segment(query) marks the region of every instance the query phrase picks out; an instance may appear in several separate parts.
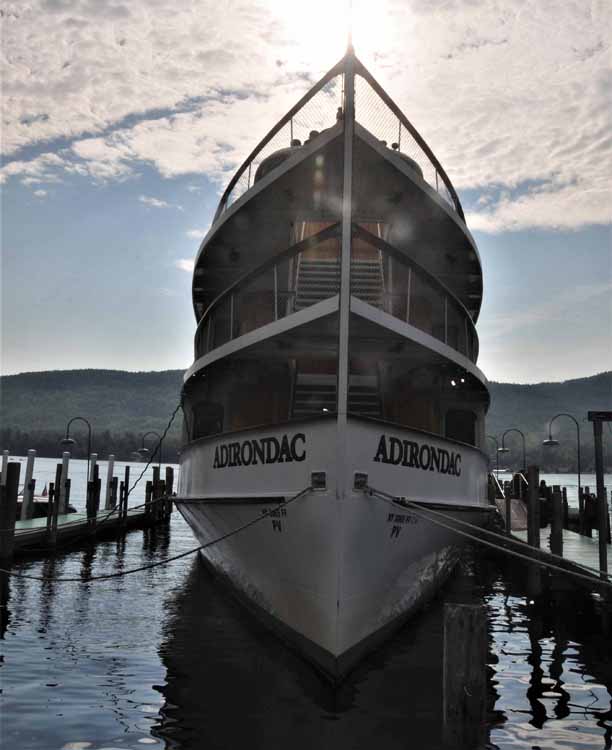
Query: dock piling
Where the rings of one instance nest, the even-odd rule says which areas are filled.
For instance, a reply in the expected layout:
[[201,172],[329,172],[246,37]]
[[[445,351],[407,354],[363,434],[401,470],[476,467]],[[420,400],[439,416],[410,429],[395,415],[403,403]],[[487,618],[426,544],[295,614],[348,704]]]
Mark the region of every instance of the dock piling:
[[527,509],[528,513],[528,542],[531,546],[540,547],[540,508],[539,485],[539,471],[537,466],[532,465],[528,467],[528,505]]
[[552,507],[551,531],[550,540],[551,553],[561,556],[563,555],[563,503],[561,490],[559,486],[553,486]]
[[130,467],[126,466],[125,468],[123,486],[123,490],[121,504],[122,502],[122,508],[120,508],[120,514],[124,527],[127,523],[127,512],[129,493],[130,471]]
[[152,513],[153,482],[151,480],[147,480],[145,487],[145,508],[147,516],[150,517]]
[[67,513],[67,499],[65,494],[66,482],[68,478],[70,456],[70,452],[64,451],[62,454],[62,470],[60,478],[58,482],[56,476],[56,491],[59,501],[59,506],[58,513],[63,514]]
[[[486,709],[486,672],[487,638],[486,615],[483,605],[447,603],[444,608],[443,703],[443,726],[444,742],[449,747],[458,748],[477,747],[482,740],[482,736]],[[457,644],[461,644],[461,648],[457,648]]]
[[28,520],[33,517],[34,505],[34,493],[33,478],[34,466],[36,455],[36,450],[32,449],[27,451],[27,459],[22,502],[20,520]]
[[104,506],[105,510],[109,510],[113,507],[111,503],[112,488],[112,484],[114,467],[114,462],[115,458],[114,454],[109,454],[108,458],[107,467],[106,483],[105,492],[105,499]]
[[110,497],[109,505],[109,509],[113,509],[117,507],[118,485],[118,477],[113,476],[111,480]]
[[3,450],[2,455],[2,467],[0,475],[0,481],[2,484],[6,484],[6,474],[9,457],[9,450]]
[[0,485],[0,562],[8,561],[12,558],[13,552],[18,491],[19,487],[20,463],[7,461],[6,466],[3,471],[2,476],[2,482]]
[[[539,470],[537,466],[530,465],[527,471],[528,488],[527,505],[527,518],[528,528],[527,532],[528,540],[528,544],[540,549],[540,495]],[[534,597],[541,593],[542,585],[542,572],[537,565],[530,565],[528,569],[528,578],[527,585],[530,595]]]

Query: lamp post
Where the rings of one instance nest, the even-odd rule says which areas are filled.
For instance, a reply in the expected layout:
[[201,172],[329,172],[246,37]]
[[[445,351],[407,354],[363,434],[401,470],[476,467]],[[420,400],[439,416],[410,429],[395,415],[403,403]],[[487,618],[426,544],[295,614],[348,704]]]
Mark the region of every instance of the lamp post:
[[60,442],[61,445],[68,447],[74,446],[77,442],[72,438],[70,436],[70,426],[75,421],[81,421],[85,423],[88,429],[87,467],[87,481],[90,480],[89,472],[90,468],[90,462],[92,438],[92,430],[90,422],[86,419],[77,415],[69,420],[66,426],[66,433],[64,438]]
[[526,469],[526,446],[525,437],[523,432],[517,428],[510,428],[503,433],[502,438],[502,447],[498,449],[497,453],[508,453],[511,451],[505,447],[505,436],[509,433],[514,432],[519,433],[522,439],[523,459],[523,464],[522,471],[524,472]]
[[159,450],[158,465],[161,469],[162,457],[162,447],[163,439],[157,432],[153,431],[148,431],[143,435],[141,440],[142,442],[141,446],[137,452],[143,457],[150,453],[149,449],[145,447],[144,443],[146,436],[153,435],[157,437],[158,439]]
[[552,438],[551,427],[552,429],[552,423],[559,417],[563,416],[572,420],[576,426],[577,442],[577,469],[578,491],[578,497],[579,509],[582,509],[583,499],[582,501],[581,486],[581,460],[580,437],[580,428],[579,423],[575,417],[567,413],[558,413],[549,422],[549,437],[542,442],[543,446],[550,447],[555,447],[560,445],[559,441]]
[[494,442],[496,449],[496,476],[499,480],[499,444],[497,439],[496,436],[488,435],[487,434],[487,439],[491,440]]

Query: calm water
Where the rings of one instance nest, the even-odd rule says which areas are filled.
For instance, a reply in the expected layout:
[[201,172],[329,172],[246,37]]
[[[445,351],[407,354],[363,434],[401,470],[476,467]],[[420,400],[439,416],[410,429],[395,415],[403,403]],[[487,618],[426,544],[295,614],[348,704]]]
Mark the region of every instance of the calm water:
[[[457,573],[432,604],[380,650],[365,660],[339,689],[332,689],[304,662],[255,621],[221,589],[195,557],[129,577],[86,585],[9,580],[5,587],[0,627],[1,747],[29,750],[100,750],[150,748],[229,750],[283,747],[324,750],[335,748],[423,749],[440,747],[441,704],[442,610],[444,601],[485,602],[489,615],[489,707],[487,729],[489,748],[612,748],[612,634],[604,635],[598,601],[576,593],[559,601],[542,600],[533,605],[525,593],[525,570],[468,552]],[[52,560],[18,562],[15,569],[52,577],[118,571],[163,558],[196,546],[189,529],[176,512],[168,529],[130,532],[123,540],[64,552]],[[73,476],[84,469],[75,461]],[[43,476],[43,460],[35,476]]]

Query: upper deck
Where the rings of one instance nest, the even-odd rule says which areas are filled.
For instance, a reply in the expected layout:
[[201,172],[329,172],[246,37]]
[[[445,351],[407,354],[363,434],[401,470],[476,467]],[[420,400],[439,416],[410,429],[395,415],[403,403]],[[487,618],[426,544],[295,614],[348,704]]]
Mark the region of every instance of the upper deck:
[[[193,297],[196,319],[200,321],[210,304],[235,282],[285,252],[296,241],[295,228],[302,222],[338,222],[341,218],[344,159],[344,129],[343,90],[347,58],[343,59],[316,84],[256,147],[231,180],[220,201],[213,225],[202,243],[195,263]],[[355,74],[352,217],[356,222],[383,226],[385,241],[410,263],[416,263],[441,283],[476,322],[482,299],[482,272],[476,246],[466,226],[460,201],[445,171],[418,132],[354,55],[351,60]]]

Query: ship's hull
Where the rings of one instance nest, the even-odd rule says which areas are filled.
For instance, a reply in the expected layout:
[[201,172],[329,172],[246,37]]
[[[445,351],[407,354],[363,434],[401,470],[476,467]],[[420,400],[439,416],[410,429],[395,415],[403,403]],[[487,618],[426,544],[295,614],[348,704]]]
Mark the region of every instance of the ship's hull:
[[[351,419],[340,434],[334,418],[264,431],[248,430],[227,440],[222,437],[194,443],[183,452],[178,507],[202,545],[216,539],[273,510],[272,514],[229,538],[203,550],[204,559],[231,584],[241,598],[334,680],[340,677],[368,649],[432,595],[454,567],[460,545],[460,536],[423,518],[419,512],[390,503],[353,485],[356,472],[368,475],[368,486],[475,524],[485,523],[491,510],[486,501],[486,462],[480,451],[422,433]],[[310,485],[312,472],[325,472],[325,488],[310,490],[280,510],[276,507]],[[438,460],[430,467],[435,453]]]

